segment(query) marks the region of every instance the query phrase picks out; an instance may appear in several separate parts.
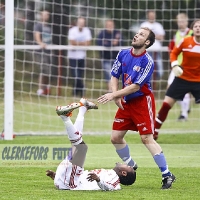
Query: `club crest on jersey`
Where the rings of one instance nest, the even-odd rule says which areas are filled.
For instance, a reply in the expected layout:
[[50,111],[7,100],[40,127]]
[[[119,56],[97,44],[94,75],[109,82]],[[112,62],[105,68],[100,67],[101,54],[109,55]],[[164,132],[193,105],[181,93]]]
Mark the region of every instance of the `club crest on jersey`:
[[141,68],[140,66],[136,66],[136,64],[133,68],[133,70],[139,72]]

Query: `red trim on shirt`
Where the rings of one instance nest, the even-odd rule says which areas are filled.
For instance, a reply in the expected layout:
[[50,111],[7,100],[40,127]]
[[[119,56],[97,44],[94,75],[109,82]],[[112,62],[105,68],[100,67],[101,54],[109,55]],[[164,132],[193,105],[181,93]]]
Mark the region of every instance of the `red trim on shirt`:
[[132,50],[135,48],[132,48],[131,51],[131,55],[135,57],[139,57],[144,55],[146,53],[146,49],[142,54],[138,55],[133,54]]

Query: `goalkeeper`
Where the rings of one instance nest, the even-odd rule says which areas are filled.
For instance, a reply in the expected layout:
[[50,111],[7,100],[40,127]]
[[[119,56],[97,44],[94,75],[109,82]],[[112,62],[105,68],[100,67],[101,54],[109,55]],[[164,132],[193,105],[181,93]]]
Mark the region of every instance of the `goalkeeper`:
[[[106,190],[104,191],[113,190],[117,190],[121,189],[120,184],[126,185],[130,185],[134,183],[136,178],[136,174],[133,168],[125,164],[116,163],[116,166],[112,169],[107,170],[105,169],[97,169],[88,171],[83,168],[87,150],[87,146],[84,142],[82,138],[82,132],[84,119],[84,115],[88,109],[98,109],[97,105],[83,98],[82,98],[79,103],[73,103],[67,106],[58,106],[56,110],[57,114],[61,117],[65,125],[68,137],[72,144],[73,152],[72,160],[70,162],[66,157],[60,164],[55,172],[47,170],[45,174],[54,180],[54,184],[58,189],[69,190]],[[75,123],[73,124],[70,118],[72,111],[77,108],[79,108],[79,112],[77,117]]]
[[[173,106],[177,100],[183,100],[185,94],[190,92],[194,97],[196,103],[200,103],[200,19],[196,19],[192,24],[191,28],[193,31],[193,36],[182,39],[180,43],[176,46],[174,48],[170,55],[171,64],[172,70],[175,74],[175,78],[174,80],[168,89],[165,96],[164,101],[161,108],[158,113],[155,123],[154,139],[157,140],[160,128],[167,117],[169,111]],[[180,67],[178,61],[178,55],[182,52],[183,59]]]
[[[179,44],[182,39],[186,37],[191,36],[193,32],[189,27],[188,29],[188,16],[184,13],[179,13],[176,18],[177,19],[177,23],[178,29],[173,39],[169,44],[169,48],[170,54],[173,49],[175,45]],[[187,121],[188,115],[188,114],[190,111],[190,95],[188,92],[184,97],[183,101],[178,101],[179,105],[180,103],[181,109],[180,116],[178,117],[178,121]],[[172,70],[168,78],[168,85],[167,89],[170,86],[173,81],[175,77],[175,76]],[[182,52],[178,57],[178,61],[181,66],[182,60]]]

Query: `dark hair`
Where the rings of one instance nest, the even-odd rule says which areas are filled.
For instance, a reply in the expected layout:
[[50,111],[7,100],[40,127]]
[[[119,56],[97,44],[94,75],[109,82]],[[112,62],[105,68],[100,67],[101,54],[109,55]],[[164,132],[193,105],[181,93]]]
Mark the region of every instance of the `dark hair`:
[[195,23],[199,21],[200,23],[200,19],[197,19],[193,21],[191,25],[191,29],[193,29],[193,28],[195,24]]
[[136,172],[127,172],[127,176],[122,176],[122,175],[119,177],[120,181],[121,184],[124,185],[131,185],[135,182],[136,178]]
[[146,49],[153,45],[155,41],[155,36],[154,32],[150,30],[150,29],[146,27],[144,27],[140,28],[148,31],[149,31],[149,34],[146,40],[146,41],[149,40],[150,41],[149,45],[146,46]]

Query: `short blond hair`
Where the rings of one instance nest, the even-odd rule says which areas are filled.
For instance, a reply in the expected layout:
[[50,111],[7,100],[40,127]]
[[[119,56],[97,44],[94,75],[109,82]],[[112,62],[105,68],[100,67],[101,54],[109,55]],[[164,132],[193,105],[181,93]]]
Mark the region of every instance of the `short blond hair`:
[[178,20],[178,18],[185,19],[188,21],[188,15],[185,13],[180,13],[176,16],[176,20]]

